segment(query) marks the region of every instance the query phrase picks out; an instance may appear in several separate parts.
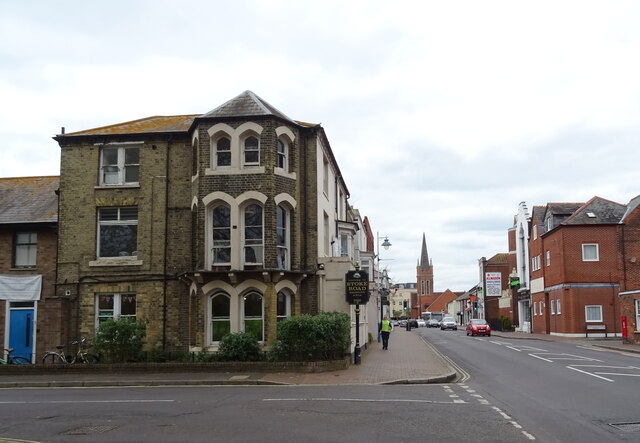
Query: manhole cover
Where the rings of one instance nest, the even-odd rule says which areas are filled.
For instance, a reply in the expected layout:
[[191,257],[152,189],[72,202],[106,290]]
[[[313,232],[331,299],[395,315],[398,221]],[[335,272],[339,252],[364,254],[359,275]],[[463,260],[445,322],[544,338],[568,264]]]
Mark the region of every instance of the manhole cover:
[[628,432],[640,432],[640,422],[636,422],[632,423],[614,423],[610,424],[611,426],[623,431]]
[[95,425],[93,426],[86,426],[74,429],[65,433],[68,435],[88,435],[107,432],[113,430],[118,426],[108,425]]

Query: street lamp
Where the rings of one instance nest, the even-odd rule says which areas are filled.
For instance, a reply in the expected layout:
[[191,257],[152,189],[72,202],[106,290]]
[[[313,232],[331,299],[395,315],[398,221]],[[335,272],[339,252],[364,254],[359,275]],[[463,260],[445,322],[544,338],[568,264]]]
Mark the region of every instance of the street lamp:
[[[383,305],[383,292],[385,292],[388,297],[388,290],[384,291],[382,287],[383,281],[383,276],[380,270],[380,254],[379,250],[380,242],[380,237],[377,231],[376,236],[376,240],[377,252],[376,256],[377,260],[377,271],[379,279],[379,283],[378,290],[380,298],[380,327],[382,323],[384,310]],[[385,250],[388,250],[390,246],[392,246],[387,236],[385,236],[382,245]]]

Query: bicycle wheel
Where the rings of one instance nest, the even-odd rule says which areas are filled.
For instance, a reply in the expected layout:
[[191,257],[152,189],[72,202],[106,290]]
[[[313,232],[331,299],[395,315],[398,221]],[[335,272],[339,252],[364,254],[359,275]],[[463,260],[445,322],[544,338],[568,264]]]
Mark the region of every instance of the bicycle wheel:
[[55,353],[50,353],[48,354],[47,354],[43,357],[42,362],[44,364],[60,364],[65,363],[59,355]]
[[18,365],[25,364],[31,364],[31,361],[24,357],[20,356],[16,356],[11,358],[11,364],[20,364]]
[[90,364],[94,364],[98,363],[98,357],[92,354],[83,354],[81,357],[83,363]]

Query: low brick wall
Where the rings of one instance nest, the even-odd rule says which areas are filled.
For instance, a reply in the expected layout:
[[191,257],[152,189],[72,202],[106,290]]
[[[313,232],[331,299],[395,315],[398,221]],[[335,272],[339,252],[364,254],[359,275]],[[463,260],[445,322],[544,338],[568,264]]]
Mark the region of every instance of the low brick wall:
[[261,372],[265,373],[282,372],[314,373],[334,371],[346,369],[350,366],[350,357],[342,360],[303,362],[220,362],[198,363],[137,363],[115,364],[100,364],[90,365],[84,364],[62,365],[0,365],[0,376],[9,375],[54,374],[62,372],[67,373],[166,373],[229,372]]

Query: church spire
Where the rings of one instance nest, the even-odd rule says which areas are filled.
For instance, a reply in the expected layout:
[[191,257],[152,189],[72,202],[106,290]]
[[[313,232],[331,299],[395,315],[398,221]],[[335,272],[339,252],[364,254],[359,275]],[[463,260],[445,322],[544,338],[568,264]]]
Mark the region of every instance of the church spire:
[[424,233],[423,232],[423,237],[421,253],[420,261],[419,266],[422,269],[429,269],[431,265],[429,259],[427,249],[426,241],[426,237]]

